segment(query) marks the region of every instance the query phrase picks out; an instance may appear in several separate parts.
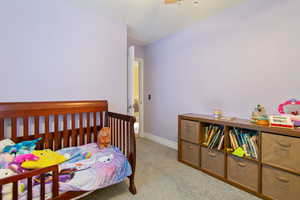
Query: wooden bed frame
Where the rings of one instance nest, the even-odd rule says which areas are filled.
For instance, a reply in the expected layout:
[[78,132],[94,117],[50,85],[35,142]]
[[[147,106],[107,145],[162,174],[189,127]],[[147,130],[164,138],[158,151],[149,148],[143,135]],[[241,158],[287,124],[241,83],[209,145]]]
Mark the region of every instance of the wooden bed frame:
[[[119,147],[120,149],[128,159],[131,165],[133,174],[129,177],[130,185],[129,190],[132,194],[136,194],[136,188],[134,183],[134,179],[136,163],[136,149],[135,136],[133,126],[135,121],[135,117],[109,112],[108,111],[108,101],[61,101],[59,102],[29,102],[7,103],[0,103],[0,140],[6,138],[10,138],[15,142],[30,140],[41,137],[43,138],[37,146],[38,149],[48,149],[57,150],[66,147],[82,145],[89,143],[96,142],[98,131],[104,126],[109,126],[112,130],[112,145]],[[69,199],[83,195],[86,191],[67,192],[59,195],[58,169],[58,165],[53,166],[28,172],[22,174],[0,179],[0,200],[2,200],[2,186],[6,184],[12,183],[13,200],[18,200],[18,180],[27,179],[27,199],[32,200],[32,177],[37,175],[41,176],[41,182],[40,199],[45,200],[45,179],[44,174],[52,172],[53,176],[52,193],[52,199]],[[22,132],[18,127],[19,123],[23,124]],[[9,129],[5,128],[8,126],[12,127]]]

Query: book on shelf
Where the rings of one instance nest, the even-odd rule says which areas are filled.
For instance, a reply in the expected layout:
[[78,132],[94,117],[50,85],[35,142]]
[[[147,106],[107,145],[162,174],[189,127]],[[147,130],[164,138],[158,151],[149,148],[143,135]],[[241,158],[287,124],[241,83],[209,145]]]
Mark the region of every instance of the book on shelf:
[[255,141],[251,138],[249,140],[251,144],[252,150],[253,148],[253,153],[255,158],[258,158],[258,152],[257,154],[258,147]]
[[292,129],[294,128],[294,124],[291,119],[291,117],[287,116],[283,116],[279,115],[281,116],[269,116],[270,126],[273,127],[288,128]]
[[223,146],[224,140],[224,128],[217,126],[211,125],[204,128],[205,132],[204,133],[204,140],[203,145],[206,146],[211,149],[217,148],[218,150],[222,150],[221,149],[224,145]]
[[213,138],[210,143],[208,147],[211,149],[212,149],[216,146],[215,145],[217,142],[220,136],[220,131],[216,132],[216,133],[213,137]]
[[257,159],[258,157],[258,151],[257,138],[256,134],[258,133],[254,133],[250,131],[246,131],[239,129],[234,128],[229,131],[229,135],[230,143],[231,147],[235,150],[240,147],[241,148],[242,148],[245,153],[245,156],[250,157]]
[[218,146],[218,150],[221,150],[223,146],[224,142],[224,134],[223,134],[220,141]]
[[235,136],[231,130],[229,133],[231,141],[231,142],[233,149],[237,149],[239,146],[237,143],[236,137]]
[[205,127],[204,131],[205,129],[204,134],[204,141],[207,141],[208,135],[208,131],[209,127]]

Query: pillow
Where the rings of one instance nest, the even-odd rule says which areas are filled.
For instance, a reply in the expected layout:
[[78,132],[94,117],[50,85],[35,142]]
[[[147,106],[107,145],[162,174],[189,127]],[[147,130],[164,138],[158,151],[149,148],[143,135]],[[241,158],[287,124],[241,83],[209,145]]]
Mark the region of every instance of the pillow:
[[36,150],[32,152],[32,154],[38,157],[39,157],[39,159],[35,161],[26,161],[21,164],[21,168],[22,167],[26,169],[38,169],[48,167],[50,166],[59,164],[67,160],[67,158],[66,158],[62,155],[49,149],[45,149],[47,150]]
[[1,140],[0,143],[0,152],[3,152],[3,149],[7,146],[11,145],[15,145],[15,143],[10,139],[3,139],[5,140]]

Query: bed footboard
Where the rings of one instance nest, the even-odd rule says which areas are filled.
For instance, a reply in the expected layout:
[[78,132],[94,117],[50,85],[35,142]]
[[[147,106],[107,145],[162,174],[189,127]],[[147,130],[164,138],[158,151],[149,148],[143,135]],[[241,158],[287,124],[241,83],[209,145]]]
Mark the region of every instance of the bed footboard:
[[112,145],[119,147],[125,156],[127,157],[132,168],[132,175],[129,177],[130,183],[129,191],[133,194],[137,193],[135,185],[134,180],[136,165],[136,145],[134,129],[135,117],[130,116],[111,112],[108,112],[108,126],[111,127],[112,133]]
[[[13,200],[17,200],[18,198],[19,192],[18,187],[19,189],[19,181],[27,180],[27,199],[29,200],[33,199],[33,177],[38,176],[40,176],[41,183],[40,184],[40,194],[39,196],[41,200],[45,199],[46,190],[45,183],[45,174],[51,172],[52,174],[52,198],[56,198],[59,194],[59,190],[58,171],[58,165],[54,165],[49,167],[36,170],[34,170],[17,175],[8,177],[6,178],[0,179],[0,200],[5,199],[2,192],[5,186],[6,187],[12,187],[11,192],[12,190],[12,198]],[[6,184],[11,184],[11,186],[10,185]]]

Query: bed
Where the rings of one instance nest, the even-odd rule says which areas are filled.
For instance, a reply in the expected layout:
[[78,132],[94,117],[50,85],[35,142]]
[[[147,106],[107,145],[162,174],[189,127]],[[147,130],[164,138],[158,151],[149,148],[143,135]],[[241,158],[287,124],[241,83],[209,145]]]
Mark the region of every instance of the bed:
[[[135,136],[133,126],[135,121],[134,117],[108,111],[108,101],[59,101],[57,102],[28,102],[6,103],[0,103],[0,139],[9,138],[15,142],[31,140],[38,138],[43,138],[37,145],[36,149],[51,149],[55,151],[70,147],[75,147],[97,142],[97,133],[102,127],[107,126],[111,127],[112,134],[111,137],[111,144],[121,152],[127,159],[130,164],[132,172],[129,177],[129,191],[133,194],[137,193],[134,181],[136,162],[136,149]],[[34,170],[6,178],[0,179],[0,200],[3,199],[2,191],[3,185],[12,184],[12,199],[15,200],[19,198],[18,189],[19,181],[27,181],[27,192],[26,199],[31,200],[34,192],[32,182],[33,177],[39,176],[40,180],[39,199],[46,199],[46,191],[45,174],[50,173],[52,174],[51,194],[49,199],[69,199],[84,195],[88,191],[71,191],[63,193],[60,192],[59,173],[59,165],[55,165],[48,167]]]

